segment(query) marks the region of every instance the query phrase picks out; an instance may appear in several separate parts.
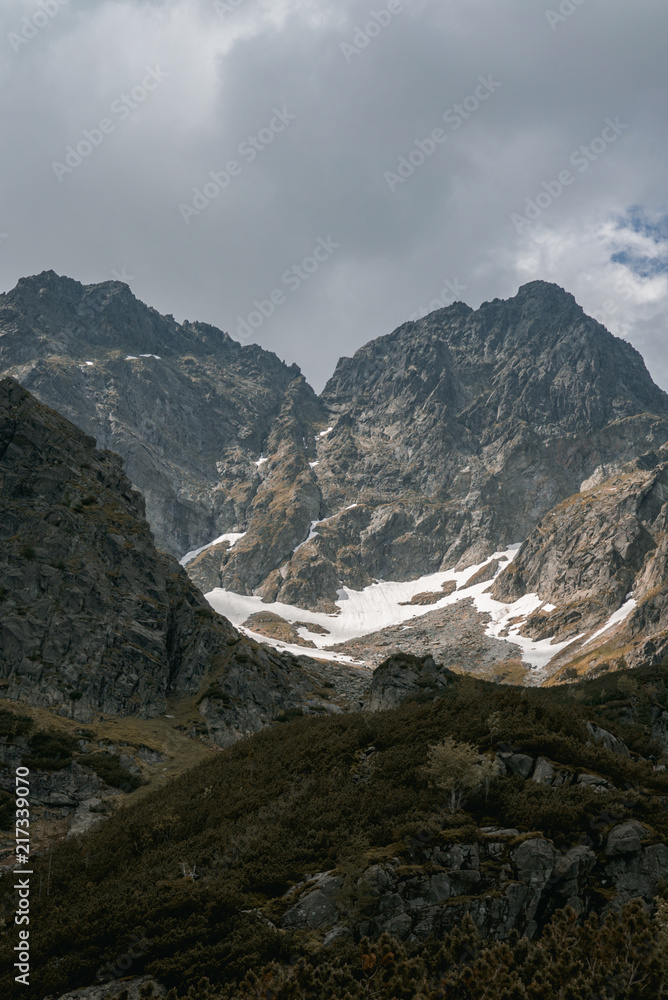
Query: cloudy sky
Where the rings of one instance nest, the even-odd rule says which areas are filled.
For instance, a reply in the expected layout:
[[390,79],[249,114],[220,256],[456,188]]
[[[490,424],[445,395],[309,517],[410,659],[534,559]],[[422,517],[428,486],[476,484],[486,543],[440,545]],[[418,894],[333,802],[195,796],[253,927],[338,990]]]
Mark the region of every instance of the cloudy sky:
[[295,0],[3,0],[0,12],[0,124],[3,139],[0,190],[0,290],[11,289],[19,277],[51,268],[88,284],[121,277],[147,303],[178,318],[205,320],[297,363],[319,389],[340,356],[439,305],[461,298],[474,307],[538,277],[557,282],[573,293],[584,308],[641,350],[656,381],[668,390],[668,220],[665,40],[668,36],[668,5],[649,0]]

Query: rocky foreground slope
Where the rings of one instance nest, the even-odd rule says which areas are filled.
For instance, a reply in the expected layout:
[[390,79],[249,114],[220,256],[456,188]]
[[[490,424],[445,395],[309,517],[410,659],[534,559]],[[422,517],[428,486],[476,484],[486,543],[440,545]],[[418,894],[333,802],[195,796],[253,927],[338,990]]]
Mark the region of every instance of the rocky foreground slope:
[[224,744],[257,729],[288,708],[317,704],[320,711],[330,711],[329,701],[316,694],[326,676],[356,685],[359,674],[340,666],[327,673],[315,662],[276,653],[240,636],[225,618],[214,613],[174,559],[157,551],[145,516],[142,496],[128,481],[117,455],[96,450],[95,442],[58,414],[37,401],[13,379],[0,380],[0,573],[1,579],[0,666],[3,697],[50,708],[84,721],[103,713],[149,717],[165,713],[169,699],[188,699],[215,741]]
[[[654,927],[652,914],[668,864],[666,746],[648,725],[649,716],[666,714],[668,700],[662,668],[646,668],[558,689],[527,690],[483,683],[435,670],[431,662],[406,664],[415,682],[411,700],[393,709],[301,720],[267,729],[224,750],[198,768],[115,815],[81,838],[73,838],[34,863],[35,877],[50,871],[51,897],[32,900],[31,914],[43,942],[33,958],[31,985],[39,998],[121,977],[151,977],[175,998],[234,1000],[262,997],[367,998],[373,953],[390,953],[373,983],[383,1000],[443,995],[443,990],[465,1000],[555,997],[576,974],[584,976],[573,997],[606,995],[590,990],[594,966],[617,977],[619,954],[630,957],[626,977],[647,973],[653,949],[665,958],[665,922]],[[469,991],[449,989],[450,976],[458,976],[466,944],[468,965],[481,958]],[[14,878],[0,881],[0,904],[11,914]],[[396,665],[386,664],[376,694],[386,695]],[[0,975],[3,996],[20,995],[9,975]],[[539,963],[535,990],[522,992],[537,973],[533,961],[520,972],[531,950]],[[610,994],[640,1000],[662,994],[638,990]],[[12,935],[2,935],[0,957],[11,955]],[[449,748],[434,770],[433,746]],[[382,988],[393,967],[395,955],[397,980]],[[596,920],[607,913],[611,922],[607,931]],[[449,783],[457,782],[454,806]],[[567,904],[571,913],[555,916]]]

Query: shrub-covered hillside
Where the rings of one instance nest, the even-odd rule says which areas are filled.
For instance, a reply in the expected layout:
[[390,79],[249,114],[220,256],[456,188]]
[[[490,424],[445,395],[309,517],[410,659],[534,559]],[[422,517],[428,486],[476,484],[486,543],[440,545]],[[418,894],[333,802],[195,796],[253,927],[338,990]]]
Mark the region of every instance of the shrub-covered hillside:
[[[651,898],[661,895],[668,857],[668,774],[663,765],[667,689],[658,666],[558,689],[532,690],[495,686],[465,678],[453,678],[440,697],[413,701],[387,712],[293,719],[246,739],[116,815],[88,834],[59,845],[50,860],[49,893],[33,899],[34,950],[31,995],[40,998],[121,975],[150,974],[176,996],[240,998],[483,997],[655,997],[663,995],[665,918],[646,909]],[[453,800],[447,763],[439,770],[437,745],[455,746],[465,766],[485,770],[486,780],[459,782]],[[1,886],[6,924],[2,937],[3,966],[9,969],[14,941],[12,880],[8,875]],[[0,983],[3,996],[27,995],[8,973]],[[35,861],[34,886],[46,874],[47,858]],[[609,921],[601,930],[597,915],[610,911]]]

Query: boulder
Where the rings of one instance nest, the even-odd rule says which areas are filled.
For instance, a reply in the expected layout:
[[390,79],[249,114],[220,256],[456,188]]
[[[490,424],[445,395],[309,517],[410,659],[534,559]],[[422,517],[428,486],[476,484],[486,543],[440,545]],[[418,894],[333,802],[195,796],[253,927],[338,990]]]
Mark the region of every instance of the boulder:
[[605,852],[608,857],[612,857],[637,852],[641,850],[643,837],[647,836],[647,830],[639,821],[629,820],[615,826],[610,833],[606,843]]
[[540,784],[552,785],[555,775],[555,770],[554,766],[550,761],[543,757],[538,757],[532,778],[533,781]]

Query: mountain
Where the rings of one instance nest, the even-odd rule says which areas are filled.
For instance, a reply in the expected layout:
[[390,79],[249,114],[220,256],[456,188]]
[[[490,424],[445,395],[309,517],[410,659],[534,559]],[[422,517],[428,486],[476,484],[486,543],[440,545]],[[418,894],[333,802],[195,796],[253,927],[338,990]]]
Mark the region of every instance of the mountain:
[[[245,536],[230,552],[202,554],[190,574],[207,591],[218,585],[238,593],[255,593],[268,600],[304,608],[333,610],[341,586],[360,590],[378,579],[408,580],[452,567],[471,565],[522,540],[551,507],[576,491],[598,466],[630,458],[668,439],[668,396],[654,385],[638,352],[585,315],[572,297],[554,285],[538,281],[522,287],[515,299],[484,304],[476,313],[459,302],[368,344],[349,359],[342,359],[320,398],[327,412],[327,429],[318,435],[314,482],[302,465],[303,495],[312,498],[313,524],[304,510],[292,510],[292,498],[286,489],[285,454],[271,440],[266,448],[267,468],[277,484],[270,490],[272,519],[254,517],[251,506]],[[297,552],[274,545],[276,519],[294,527],[290,537],[301,537]]]
[[226,618],[216,615],[173,558],[157,551],[145,516],[142,496],[129,482],[116,455],[96,449],[94,440],[38,401],[12,378],[0,380],[0,559],[1,587],[0,652],[3,696],[88,721],[102,713],[146,718],[163,714],[174,705],[195,714],[196,724],[222,745],[260,728],[286,710],[341,711],[334,703],[335,690],[318,694],[324,680],[364,686],[362,672],[341,666],[328,668],[309,660],[275,652],[239,635]]
[[[339,580],[353,587],[377,578],[401,580],[457,565],[469,565],[522,540],[548,510],[571,493],[602,463],[635,456],[640,442],[664,443],[668,430],[668,396],[654,386],[638,353],[586,316],[571,297],[556,286],[536,282],[523,287],[513,300],[488,302],[475,312],[459,303],[362,347],[351,359],[341,359],[321,398],[332,415],[333,430],[319,448],[317,476],[327,510],[333,512],[355,502],[362,508],[338,516],[309,544],[313,562],[334,562]],[[333,560],[329,552],[345,547],[346,530],[358,538],[354,548],[355,580],[341,556]],[[278,599],[289,586],[290,566]],[[295,566],[294,577],[303,578],[301,567]]]
[[[578,573],[589,562],[583,551],[556,547],[540,573],[510,561],[547,516],[557,524],[587,483],[602,480],[668,442],[668,396],[654,384],[638,352],[585,315],[572,296],[554,284],[532,281],[507,302],[497,299],[473,310],[461,302],[406,324],[341,360],[319,398],[298,371],[255,345],[241,346],[220,330],[198,323],[178,324],[141,304],[121,282],[86,286],[48,272],[22,281],[0,300],[0,367],[122,456],[132,482],[146,493],[147,515],[159,547],[179,556],[192,580],[218,610],[248,635],[294,653],[313,646],[377,666],[391,651],[434,655],[450,667],[518,681],[532,677],[533,684],[567,667],[575,635],[586,643],[627,600],[621,577],[602,602],[586,611],[578,631],[564,629],[559,614],[548,609],[580,601]],[[663,646],[650,650],[656,613],[648,609],[629,641],[643,651],[628,662],[661,658]],[[623,516],[612,489],[605,508],[603,535]],[[556,593],[561,571],[555,561],[566,558],[577,563]],[[652,587],[665,588],[662,563],[654,561]],[[644,535],[637,555],[649,553]]]
[[24,281],[0,300],[0,363],[20,379],[0,377],[0,772],[0,983],[4,996],[18,996],[16,945],[16,767],[30,770],[30,992],[40,1000],[264,1000],[456,997],[495,1000],[580,996],[661,997],[668,982],[668,777],[668,397],[653,384],[638,353],[588,318],[562,289],[538,281],[474,311],[460,303],[399,329],[342,360],[319,398],[297,370],[257,347],[242,347],[212,327],[160,317],[115,281],[88,288],[49,272]]
[[246,509],[262,479],[256,464],[275,424],[303,421],[302,408],[311,420],[320,413],[319,404],[295,365],[289,368],[273,354],[253,345],[243,347],[220,330],[202,323],[177,324],[171,316],[164,317],[137,300],[123,282],[86,286],[51,271],[20,280],[13,290],[0,296],[0,370],[16,378],[42,401],[55,408],[96,439],[99,447],[120,453],[133,484],[144,492],[149,520],[158,546],[176,557],[246,522]]

